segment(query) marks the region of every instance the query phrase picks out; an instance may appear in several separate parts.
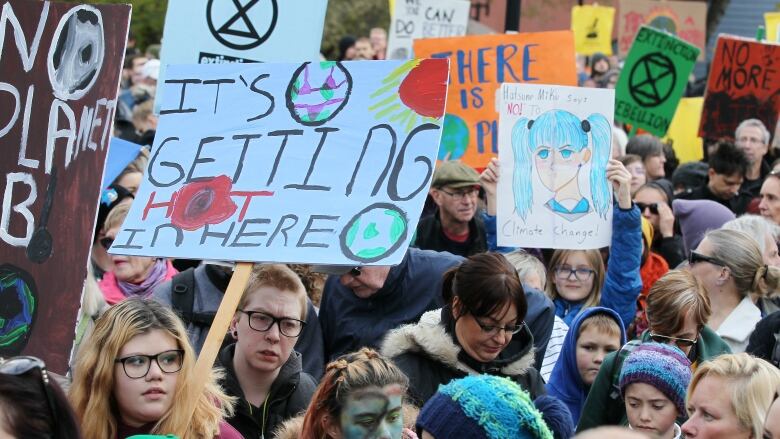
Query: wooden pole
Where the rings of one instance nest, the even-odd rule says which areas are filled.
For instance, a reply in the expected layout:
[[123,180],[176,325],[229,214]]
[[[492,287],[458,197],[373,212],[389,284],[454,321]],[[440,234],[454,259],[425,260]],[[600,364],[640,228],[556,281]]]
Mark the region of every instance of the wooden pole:
[[[228,330],[231,320],[234,315],[243,292],[247,285],[254,264],[249,262],[238,262],[235,267],[233,274],[215,317],[195,366],[192,378],[200,390],[193,393],[199,395],[207,382],[225,335]],[[187,414],[186,418],[191,418],[196,407],[197,397],[189,401],[176,401],[175,404],[186,404]],[[185,438],[184,431],[174,432],[181,438]]]

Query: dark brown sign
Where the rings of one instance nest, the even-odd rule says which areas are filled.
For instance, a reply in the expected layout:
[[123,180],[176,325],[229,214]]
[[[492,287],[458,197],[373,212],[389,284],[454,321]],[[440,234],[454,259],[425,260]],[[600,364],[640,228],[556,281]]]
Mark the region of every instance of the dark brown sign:
[[130,5],[99,6],[19,0],[0,1],[0,147],[3,157],[0,161],[0,317],[0,357],[22,354],[41,357],[54,372],[66,373],[87,268],[102,174],[111,130],[130,16]]

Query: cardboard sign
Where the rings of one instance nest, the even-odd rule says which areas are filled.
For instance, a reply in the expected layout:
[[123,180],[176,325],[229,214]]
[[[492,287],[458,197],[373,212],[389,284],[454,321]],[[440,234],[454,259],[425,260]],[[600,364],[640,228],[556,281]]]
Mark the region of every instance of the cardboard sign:
[[741,121],[751,118],[759,118],[771,132],[776,125],[780,111],[780,100],[777,95],[780,88],[780,74],[777,69],[780,64],[780,43],[759,43],[754,40],[725,35],[721,35],[718,39],[711,66],[704,101],[703,112],[699,134],[702,138],[734,138],[735,129]]
[[159,90],[163,108],[148,169],[130,212],[110,251],[118,254],[223,260],[358,265],[399,264],[413,235],[431,181],[443,118],[449,68],[447,60],[400,61],[326,62],[295,64],[254,64],[170,66],[170,76]]
[[106,158],[104,174],[101,185],[101,189],[107,188],[133,160],[135,160],[141,150],[142,146],[116,137],[110,138],[108,153]]
[[645,130],[660,137],[666,134],[699,53],[699,49],[664,32],[643,26],[638,33],[623,67],[616,88],[616,98],[615,119]]
[[611,154],[612,117],[614,106],[614,90],[526,84],[505,84],[500,89],[499,157],[501,169],[497,192],[497,236],[499,245],[540,248],[591,249],[610,245],[613,200],[611,183],[606,179],[606,168]]
[[771,42],[780,42],[780,12],[765,12],[764,15],[765,19],[766,39]]
[[707,3],[703,1],[682,1],[628,0],[620,0],[618,20],[618,54],[625,57],[641,26],[646,26],[667,32],[697,47],[700,52],[699,60],[704,60],[704,50],[706,46],[706,23]]
[[50,370],[63,374],[67,369],[89,257],[104,161],[110,136],[130,15],[130,5],[100,6],[9,0],[0,2],[0,148],[6,154],[0,162],[0,302],[0,357],[24,354],[42,358]]
[[[327,0],[264,0],[260,1],[192,0],[168,0],[161,54],[160,84],[166,76],[166,66],[173,64],[206,64],[260,62],[288,62],[310,60],[318,60],[327,4]],[[155,106],[156,113],[159,108],[158,101]]]
[[396,3],[391,22],[388,38],[388,59],[408,59],[412,57],[413,39],[461,36],[466,35],[469,16],[470,4],[467,0],[404,0]]
[[664,141],[671,143],[677,157],[681,164],[687,162],[703,160],[703,139],[697,135],[701,117],[703,102],[703,97],[694,97],[692,98],[682,98],[680,101],[673,119]]
[[490,159],[498,153],[498,116],[495,104],[496,91],[502,82],[519,82],[570,85],[576,85],[576,74],[573,35],[570,31],[503,35],[485,35],[453,38],[415,40],[414,49],[417,56],[438,58],[451,57],[450,86],[447,103],[447,114],[444,121],[442,140],[438,155],[439,160],[461,160],[475,168],[484,168]]
[[574,33],[575,47],[576,53],[583,55],[589,56],[599,52],[608,55],[612,55],[612,34],[615,12],[615,8],[609,7],[590,5],[572,7],[572,30]]

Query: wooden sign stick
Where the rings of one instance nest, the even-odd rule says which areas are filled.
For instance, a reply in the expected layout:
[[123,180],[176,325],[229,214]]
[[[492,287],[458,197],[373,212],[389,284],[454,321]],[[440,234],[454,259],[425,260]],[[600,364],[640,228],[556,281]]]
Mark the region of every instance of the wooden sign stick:
[[[200,390],[193,393],[193,395],[199,395],[207,382],[225,335],[228,330],[231,320],[235,313],[243,292],[247,286],[254,263],[249,262],[237,262],[233,274],[210,329],[195,366],[192,378]],[[180,401],[176,403],[187,404],[187,418],[192,417],[196,406],[197,399],[193,397],[191,401]],[[186,439],[183,431],[175,432],[178,437]]]

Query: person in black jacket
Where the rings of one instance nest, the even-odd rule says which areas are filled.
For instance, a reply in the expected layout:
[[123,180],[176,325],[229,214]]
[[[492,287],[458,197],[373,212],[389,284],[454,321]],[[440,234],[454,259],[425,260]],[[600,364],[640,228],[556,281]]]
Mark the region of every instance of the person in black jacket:
[[286,420],[305,410],[317,385],[313,378],[302,370],[301,355],[292,350],[305,325],[307,309],[307,298],[305,289],[299,277],[285,265],[258,265],[254,269],[231,324],[231,333],[236,342],[225,347],[220,353],[218,360],[226,372],[221,384],[227,394],[237,398],[235,414],[226,420],[246,438],[272,437],[272,432]]
[[518,275],[514,267],[500,253],[483,253],[472,257],[445,273],[442,286],[442,291],[446,304],[441,310],[430,311],[422,316],[419,323],[403,326],[391,332],[383,342],[382,355],[389,356],[410,379],[409,396],[417,403],[424,404],[436,391],[439,385],[468,375],[489,374],[510,378],[530,393],[532,398],[545,393],[542,379],[533,366],[534,360],[533,337],[524,321],[527,311],[526,298]]

